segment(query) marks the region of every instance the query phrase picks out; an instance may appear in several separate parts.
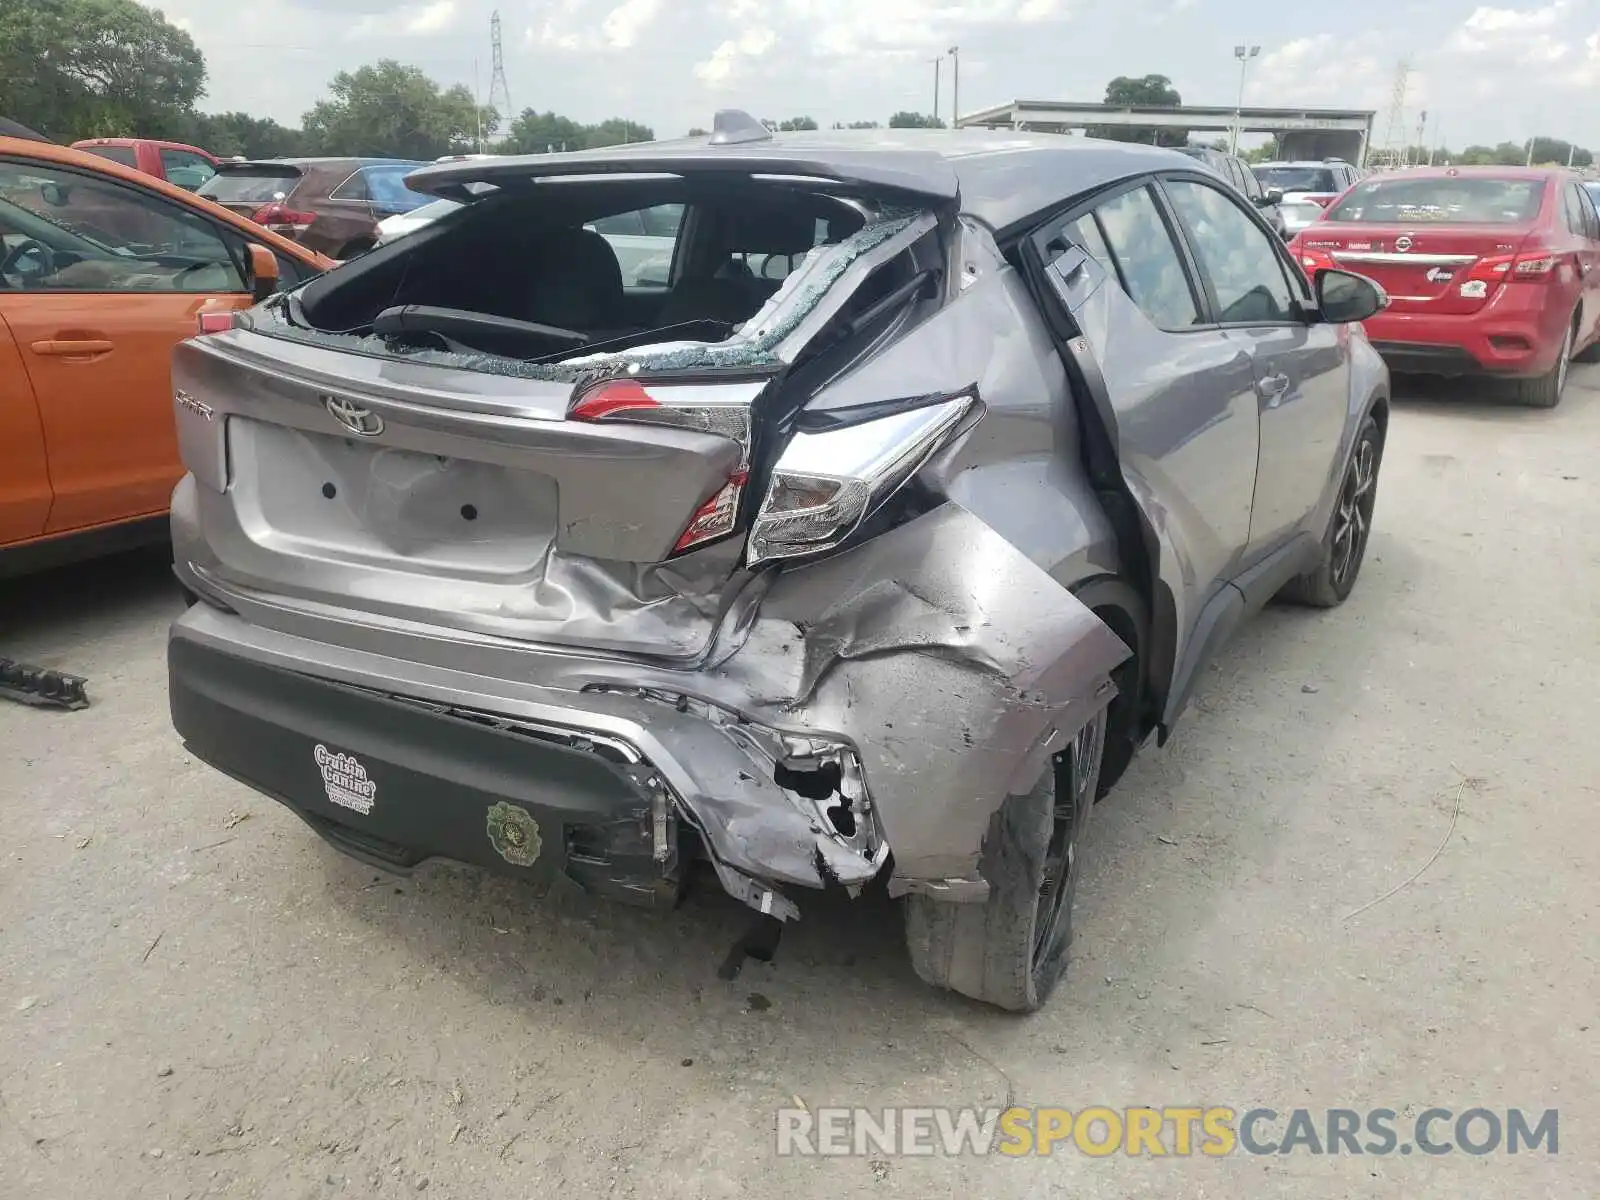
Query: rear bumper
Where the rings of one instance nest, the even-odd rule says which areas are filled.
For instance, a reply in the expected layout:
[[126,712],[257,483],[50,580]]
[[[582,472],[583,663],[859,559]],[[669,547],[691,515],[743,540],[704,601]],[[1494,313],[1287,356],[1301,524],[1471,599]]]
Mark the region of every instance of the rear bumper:
[[1364,322],[1368,337],[1394,372],[1457,376],[1482,374],[1509,377],[1538,377],[1555,367],[1572,308],[1547,285],[1505,284],[1477,314],[1455,316],[1388,310]]
[[[545,865],[583,882],[594,858],[626,889],[670,885],[680,837],[699,835],[728,893],[780,918],[796,914],[782,887],[861,886],[895,857],[888,888],[980,901],[988,890],[977,868],[993,814],[1007,795],[1030,788],[1058,750],[1115,695],[1110,675],[1129,649],[1067,590],[958,505],[947,504],[842,556],[778,575],[754,614],[730,617],[729,645],[714,664],[691,669],[473,637],[458,630],[404,628],[227,584],[197,566],[179,503],[174,518],[179,577],[205,598],[173,624],[169,652],[175,726],[197,756],[290,805],[345,849],[401,867],[438,856],[504,869],[508,860],[490,837],[492,810],[502,803],[524,809],[553,851]],[[323,767],[335,775],[377,788],[367,812],[334,801]],[[833,773],[826,799],[807,798]],[[606,759],[621,747],[627,770]],[[636,832],[649,806],[649,836]],[[855,820],[839,819],[840,797]],[[366,778],[337,755],[353,756]]]

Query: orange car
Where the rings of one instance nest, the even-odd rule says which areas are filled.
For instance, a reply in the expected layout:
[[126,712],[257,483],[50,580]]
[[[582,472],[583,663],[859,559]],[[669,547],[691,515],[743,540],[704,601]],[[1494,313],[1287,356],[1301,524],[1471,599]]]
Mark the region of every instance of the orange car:
[[43,141],[0,135],[0,576],[165,537],[169,495],[182,474],[173,419],[170,362],[173,344],[196,332],[201,313],[246,308],[269,293],[332,267],[333,261],[169,183],[96,156]]

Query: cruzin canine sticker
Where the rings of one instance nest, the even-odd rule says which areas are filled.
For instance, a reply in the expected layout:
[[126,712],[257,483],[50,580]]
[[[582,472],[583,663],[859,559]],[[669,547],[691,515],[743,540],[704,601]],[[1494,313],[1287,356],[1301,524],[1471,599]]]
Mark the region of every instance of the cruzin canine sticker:
[[524,808],[502,801],[494,804],[487,812],[487,828],[490,841],[501,857],[511,864],[524,867],[533,865],[541,852],[542,844],[538,825],[533,816]]
[[322,775],[327,797],[330,802],[364,815],[369,815],[374,805],[377,786],[369,777],[364,766],[353,755],[332,752],[319,742],[314,748],[314,759]]

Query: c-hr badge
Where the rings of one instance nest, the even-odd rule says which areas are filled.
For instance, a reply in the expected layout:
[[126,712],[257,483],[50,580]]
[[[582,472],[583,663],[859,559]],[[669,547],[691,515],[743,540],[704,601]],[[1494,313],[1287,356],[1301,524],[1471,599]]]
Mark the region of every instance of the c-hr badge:
[[487,829],[489,838],[497,853],[512,865],[527,867],[536,861],[541,851],[542,843],[538,825],[533,816],[524,808],[502,801],[494,804],[487,812]]

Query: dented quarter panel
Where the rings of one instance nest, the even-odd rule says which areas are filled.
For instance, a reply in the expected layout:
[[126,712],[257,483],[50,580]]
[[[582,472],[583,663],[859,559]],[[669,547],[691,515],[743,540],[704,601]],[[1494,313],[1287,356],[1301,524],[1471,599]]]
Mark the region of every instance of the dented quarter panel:
[[957,386],[975,384],[986,414],[954,454],[941,456],[923,470],[924,479],[979,518],[1065,587],[1120,570],[1115,535],[1082,470],[1078,411],[1055,345],[1022,278],[1000,254],[987,230],[969,219],[961,220],[951,259],[957,274],[954,299],[875,358],[819,393],[808,407],[814,411],[845,409],[895,395],[933,394]]
[[811,726],[843,732],[860,748],[869,788],[895,858],[897,879],[911,880],[973,879],[989,818],[1009,793],[1029,787],[1069,736],[1111,699],[1110,671],[1130,654],[1126,646],[1052,577],[960,505],[949,503],[836,558],[784,574],[762,605],[762,621],[790,621],[802,632],[806,656],[800,694],[791,714]]

